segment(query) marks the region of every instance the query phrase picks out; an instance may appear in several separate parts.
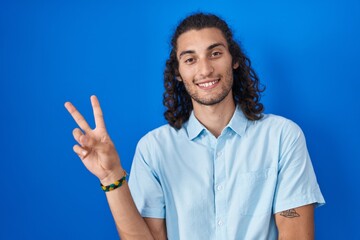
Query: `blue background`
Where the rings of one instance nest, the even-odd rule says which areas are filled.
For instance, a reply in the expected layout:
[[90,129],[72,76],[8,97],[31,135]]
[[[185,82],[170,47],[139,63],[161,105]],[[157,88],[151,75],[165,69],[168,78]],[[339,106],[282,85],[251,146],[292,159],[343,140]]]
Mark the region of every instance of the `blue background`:
[[76,125],[63,107],[65,101],[71,100],[93,125],[89,96],[95,93],[101,101],[108,129],[121,155],[122,162],[126,170],[130,170],[132,158],[136,144],[140,137],[150,130],[164,123],[162,100],[162,73],[169,51],[169,39],[178,21],[189,13],[199,10],[216,13],[225,18],[233,29],[267,89],[262,99],[268,113],[273,113],[287,117],[298,123],[304,131],[318,180],[327,203],[324,207],[316,209],[316,239],[360,239],[359,227],[360,203],[359,174],[360,148],[358,138],[360,133],[359,74],[360,38],[360,2],[355,0],[301,1],[221,1],[217,0],[181,1],[83,1],[1,1],[0,6],[0,101],[1,105],[0,130],[1,137],[0,152],[0,239],[117,239],[117,233],[104,195],[99,187],[99,181],[87,171],[72,150],[74,142],[71,132]]

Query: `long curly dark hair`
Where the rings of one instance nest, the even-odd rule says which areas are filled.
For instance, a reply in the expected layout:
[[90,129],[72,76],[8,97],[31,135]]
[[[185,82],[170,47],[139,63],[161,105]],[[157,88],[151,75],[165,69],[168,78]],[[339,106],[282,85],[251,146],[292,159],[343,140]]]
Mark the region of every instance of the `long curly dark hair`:
[[171,41],[171,50],[169,58],[166,62],[164,74],[164,83],[165,91],[163,95],[163,103],[167,109],[164,113],[165,118],[173,128],[180,129],[184,123],[188,120],[193,108],[191,98],[186,90],[183,82],[175,78],[180,75],[178,69],[179,65],[176,54],[177,50],[177,40],[180,35],[190,30],[197,30],[214,27],[221,30],[227,42],[233,65],[239,62],[239,67],[233,70],[233,84],[232,88],[234,101],[240,106],[246,117],[250,120],[257,120],[261,118],[264,107],[260,102],[261,94],[265,88],[260,84],[258,76],[252,68],[250,59],[242,52],[239,44],[233,39],[233,35],[231,30],[228,26],[226,22],[217,16],[212,14],[197,13],[187,17],[180,22],[173,35]]

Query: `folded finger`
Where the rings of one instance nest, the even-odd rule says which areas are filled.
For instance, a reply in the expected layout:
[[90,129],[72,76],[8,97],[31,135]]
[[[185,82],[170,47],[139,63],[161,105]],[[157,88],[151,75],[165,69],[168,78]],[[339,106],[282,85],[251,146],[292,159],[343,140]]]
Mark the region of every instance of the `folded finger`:
[[80,138],[83,134],[84,135],[82,131],[78,128],[75,128],[72,133],[73,133],[73,136],[75,140],[79,143],[80,143]]
[[70,102],[66,102],[65,105],[65,107],[71,115],[80,128],[82,129],[86,132],[90,131],[91,129],[90,127],[84,118],[76,108]]
[[80,146],[78,145],[74,145],[73,147],[73,151],[82,159],[83,159],[88,155],[88,151]]
[[80,143],[82,147],[88,148],[92,148],[96,147],[96,146],[99,142],[99,141],[95,139],[95,138],[88,135],[81,135],[79,138],[79,143]]

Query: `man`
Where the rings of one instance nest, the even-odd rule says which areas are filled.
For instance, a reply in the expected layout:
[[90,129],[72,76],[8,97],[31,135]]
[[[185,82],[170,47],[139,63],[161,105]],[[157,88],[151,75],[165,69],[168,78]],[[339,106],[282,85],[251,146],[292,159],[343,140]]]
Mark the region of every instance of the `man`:
[[164,76],[165,85],[164,104],[167,108],[165,116],[169,124],[161,127],[150,132],[139,141],[134,158],[128,186],[124,180],[124,171],[121,166],[119,157],[106,131],[100,106],[96,97],[92,95],[91,100],[95,118],[96,128],[92,130],[84,119],[71,103],[64,104],[81,129],[74,129],[73,134],[79,145],[74,145],[74,150],[89,170],[98,177],[105,191],[119,233],[122,239],[290,239],[314,239],[314,207],[324,203],[307,150],[304,136],[300,128],[294,122],[278,116],[263,114],[263,106],[259,101],[261,91],[258,78],[249,61],[233,38],[231,31],[223,20],[214,15],[198,13],[187,17],[179,24],[172,38],[172,49],[166,65]]

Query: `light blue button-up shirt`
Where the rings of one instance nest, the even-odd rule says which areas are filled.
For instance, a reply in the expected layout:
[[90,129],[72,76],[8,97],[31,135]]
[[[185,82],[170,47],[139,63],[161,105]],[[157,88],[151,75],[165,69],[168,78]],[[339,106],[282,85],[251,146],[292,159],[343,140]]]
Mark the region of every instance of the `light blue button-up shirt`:
[[166,219],[167,234],[169,240],[184,239],[222,239],[226,240],[237,239],[277,239],[277,231],[273,214],[282,211],[313,203],[320,205],[325,202],[319,188],[306,146],[305,138],[300,128],[290,120],[274,115],[265,115],[261,120],[251,121],[247,119],[238,107],[231,120],[217,139],[192,115],[179,131],[167,125],[151,131],[139,141],[134,158],[129,181],[130,190],[140,214],[145,217]]

